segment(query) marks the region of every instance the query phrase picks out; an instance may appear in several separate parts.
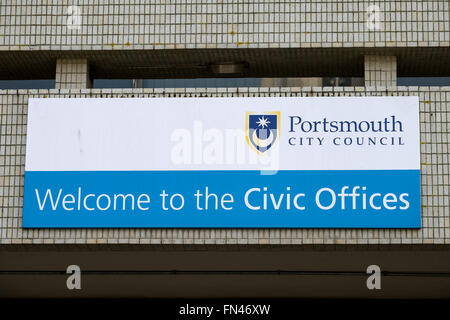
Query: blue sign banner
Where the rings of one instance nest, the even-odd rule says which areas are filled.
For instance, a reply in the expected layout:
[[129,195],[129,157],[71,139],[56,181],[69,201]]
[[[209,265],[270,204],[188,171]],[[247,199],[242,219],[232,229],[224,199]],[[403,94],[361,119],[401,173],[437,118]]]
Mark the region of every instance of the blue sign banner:
[[244,170],[172,171],[30,171],[26,173],[23,228],[30,228],[239,228],[421,228],[420,170],[284,170],[266,173],[256,170],[252,171]]

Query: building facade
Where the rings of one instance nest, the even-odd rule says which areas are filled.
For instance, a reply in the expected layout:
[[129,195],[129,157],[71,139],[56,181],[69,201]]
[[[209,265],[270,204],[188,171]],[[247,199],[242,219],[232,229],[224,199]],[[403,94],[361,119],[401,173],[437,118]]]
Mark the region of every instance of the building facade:
[[[65,275],[50,273],[63,270],[70,264],[80,264],[82,270],[105,270],[105,275],[91,275],[93,287],[119,270],[140,270],[152,289],[137,286],[140,280],[136,275],[122,276],[118,279],[124,296],[203,296],[212,291],[212,296],[234,296],[235,290],[243,290],[235,296],[420,297],[450,297],[450,208],[449,199],[450,83],[440,86],[398,86],[398,77],[450,77],[450,6],[448,0],[320,1],[181,1],[74,1],[5,0],[0,5],[0,79],[8,80],[54,79],[55,87],[51,89],[0,89],[0,269],[0,296],[121,296],[112,283],[110,291],[91,288],[77,293],[69,291],[57,281]],[[342,96],[419,96],[420,106],[421,182],[422,224],[421,229],[22,229],[22,218],[28,98],[185,97],[268,97]],[[267,86],[250,87],[144,88],[140,79],[174,79],[179,78],[263,78]],[[379,263],[382,271],[391,272],[384,291],[375,293],[365,288],[366,266]],[[93,88],[96,79],[137,79],[133,88]],[[323,86],[321,79],[328,77],[360,78],[359,85]],[[39,285],[27,292],[24,284],[31,271],[43,271],[43,277],[34,280]],[[215,271],[216,289],[209,287],[201,276],[188,273],[201,270],[205,273]],[[266,271],[268,276],[242,274],[253,271]],[[280,81],[273,78],[303,78],[297,81]],[[173,289],[155,290],[171,282]],[[164,275],[171,270],[180,270],[179,275]],[[151,270],[157,275],[150,279],[145,273]],[[11,275],[22,269],[24,276]],[[252,290],[248,285],[256,279]],[[346,276],[355,271],[355,278]]]

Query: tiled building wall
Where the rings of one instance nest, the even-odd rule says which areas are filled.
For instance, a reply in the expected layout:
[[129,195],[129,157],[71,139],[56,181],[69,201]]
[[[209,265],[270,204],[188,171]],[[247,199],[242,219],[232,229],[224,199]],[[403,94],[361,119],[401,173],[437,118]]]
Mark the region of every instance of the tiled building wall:
[[55,87],[58,89],[82,89],[91,87],[91,82],[89,74],[89,65],[87,59],[58,59],[56,63],[56,72]]
[[329,0],[252,0],[248,1],[168,0],[147,1],[137,0],[62,0],[1,0],[0,5],[0,50],[88,50],[202,48],[335,47],[448,47],[450,42],[449,0],[345,0],[341,1]]
[[365,86],[397,86],[397,61],[395,56],[376,56],[368,55],[364,57],[366,62],[364,66],[365,72]]
[[[100,244],[108,243],[182,245],[196,244],[201,245],[237,244],[235,245],[297,244],[450,244],[449,166],[450,114],[450,87],[398,87],[394,88],[378,87],[297,87],[295,88],[250,88],[206,89],[95,89],[7,90],[0,91],[0,244],[16,243],[83,244],[89,243]],[[233,97],[246,96],[375,96],[416,95],[420,96],[421,166],[422,200],[422,228],[418,230],[386,229],[26,229],[22,229],[22,215],[27,109],[28,97],[51,97],[142,97],[229,96]]]

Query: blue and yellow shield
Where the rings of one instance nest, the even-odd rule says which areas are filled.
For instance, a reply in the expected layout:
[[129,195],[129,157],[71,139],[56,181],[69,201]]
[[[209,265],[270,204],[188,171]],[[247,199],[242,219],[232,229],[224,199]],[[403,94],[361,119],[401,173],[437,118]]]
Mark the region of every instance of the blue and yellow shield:
[[280,111],[276,111],[272,112],[266,112],[262,113],[246,112],[246,139],[251,148],[257,152],[261,154],[272,148],[278,141],[280,136]]

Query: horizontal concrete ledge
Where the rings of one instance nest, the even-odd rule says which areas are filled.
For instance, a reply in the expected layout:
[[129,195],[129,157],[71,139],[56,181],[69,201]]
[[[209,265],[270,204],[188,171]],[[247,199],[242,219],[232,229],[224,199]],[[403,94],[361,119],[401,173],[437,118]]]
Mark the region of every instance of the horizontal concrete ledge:
[[[366,250],[340,251],[277,251],[273,250],[259,251],[236,250],[227,252],[215,250],[203,251],[102,251],[98,250],[79,252],[70,251],[12,252],[0,251],[0,297],[49,297],[53,298],[72,297],[94,297],[98,298],[125,297],[129,298],[224,297],[325,297],[348,298],[437,298],[450,297],[450,251],[447,247],[431,251],[416,250],[370,251]],[[81,270],[81,290],[67,290],[66,280],[70,276],[66,272],[68,265],[78,265]],[[366,284],[368,278],[367,269],[369,265],[378,265],[381,270],[381,290],[368,290]]]
[[114,275],[102,275],[82,276],[81,285],[81,290],[68,290],[66,286],[67,277],[51,275],[31,276],[0,276],[0,298],[149,298],[290,298],[397,298],[450,298],[450,279],[434,277],[381,277],[381,290],[369,290],[366,285],[368,275],[355,276],[325,275],[315,276],[273,275],[164,275],[144,276],[140,275],[120,276]]
[[[250,275],[248,276],[257,275],[302,276],[367,276],[367,273],[363,271],[347,271],[293,270],[82,270],[83,275],[111,275],[125,276],[140,275],[144,276],[159,275]],[[381,276],[390,277],[417,277],[426,278],[430,277],[435,278],[450,278],[450,272],[418,272],[396,271],[380,271]],[[53,275],[68,276],[65,270],[60,271],[52,270],[0,270],[0,276],[21,275],[37,276],[42,275]]]
[[92,78],[182,78],[221,77],[214,73],[210,67],[213,64],[228,62],[239,63],[245,62],[248,67],[238,74],[228,74],[223,77],[338,77],[364,77],[364,55],[384,55],[397,57],[397,76],[447,76],[450,68],[450,47],[390,47],[388,48],[267,48],[211,49],[121,50],[89,50],[67,51],[62,50],[14,51],[0,51],[0,79],[48,79],[55,78],[56,59],[77,59],[84,58],[88,59]]
[[2,244],[0,247],[0,252],[98,252],[96,251],[109,252],[113,251],[124,252],[128,251],[137,252],[159,251],[162,252],[186,252],[190,251],[199,252],[206,252],[210,251],[223,252],[273,252],[282,251],[286,252],[295,251],[316,252],[339,251],[345,251],[349,252],[354,251],[380,251],[405,251],[409,252],[424,251],[448,251],[450,254],[450,244],[311,244],[295,245],[269,244],[265,245],[237,244]]

